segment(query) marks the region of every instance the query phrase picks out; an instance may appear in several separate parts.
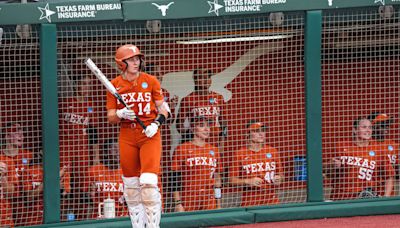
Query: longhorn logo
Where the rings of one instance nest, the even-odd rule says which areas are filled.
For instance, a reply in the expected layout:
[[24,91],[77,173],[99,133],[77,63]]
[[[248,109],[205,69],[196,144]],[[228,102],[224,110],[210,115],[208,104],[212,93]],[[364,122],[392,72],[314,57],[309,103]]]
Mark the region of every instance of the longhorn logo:
[[152,5],[156,6],[160,11],[161,9],[162,16],[166,16],[166,12],[170,5],[174,4],[174,2],[171,2],[167,5],[159,5],[155,3],[152,3]]
[[[241,56],[224,70],[216,74],[211,77],[212,82],[209,90],[221,95],[226,103],[232,98],[232,92],[227,87],[246,67],[262,55],[275,52],[284,48],[282,42],[267,42],[269,43],[261,44],[249,50]],[[175,110],[174,116],[177,116],[183,98],[187,96],[194,91],[195,84],[193,78],[193,71],[182,71],[178,72],[171,72],[164,75],[163,78],[161,87],[169,91],[170,97],[177,96],[178,100]],[[170,129],[171,137],[171,146],[170,155],[172,155],[175,148],[180,143],[180,135],[176,128],[176,123],[173,122]]]

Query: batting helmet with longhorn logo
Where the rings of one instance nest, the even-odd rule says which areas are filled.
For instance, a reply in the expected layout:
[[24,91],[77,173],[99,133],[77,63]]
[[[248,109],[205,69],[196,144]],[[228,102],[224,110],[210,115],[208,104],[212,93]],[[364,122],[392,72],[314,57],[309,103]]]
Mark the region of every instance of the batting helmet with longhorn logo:
[[139,49],[135,45],[127,44],[128,45],[124,45],[118,48],[115,55],[115,60],[117,65],[120,70],[125,71],[128,65],[127,64],[125,60],[131,58],[135,56],[139,56],[141,61],[140,65],[140,69],[142,69],[143,65],[143,58],[144,56]]

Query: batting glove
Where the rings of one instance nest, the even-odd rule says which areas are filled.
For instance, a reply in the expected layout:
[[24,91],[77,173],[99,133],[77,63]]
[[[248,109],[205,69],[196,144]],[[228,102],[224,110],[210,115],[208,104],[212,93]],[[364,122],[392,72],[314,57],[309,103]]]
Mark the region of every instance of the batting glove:
[[126,107],[122,109],[117,110],[116,112],[117,116],[121,119],[127,119],[133,121],[135,120],[136,116],[134,111],[130,109],[130,106]]
[[153,122],[154,123],[152,123],[146,127],[146,128],[143,132],[145,133],[148,138],[150,138],[154,136],[157,132],[158,130],[158,126],[157,124]]

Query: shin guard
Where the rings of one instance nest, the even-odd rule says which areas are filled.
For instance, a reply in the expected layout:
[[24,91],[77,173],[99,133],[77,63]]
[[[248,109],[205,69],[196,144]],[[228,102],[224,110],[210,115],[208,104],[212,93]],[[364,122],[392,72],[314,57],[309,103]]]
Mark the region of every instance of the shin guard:
[[124,196],[128,206],[129,212],[130,217],[132,225],[133,228],[144,228],[146,219],[144,207],[143,207],[141,194],[139,178],[137,177],[122,177],[124,185]]
[[142,201],[144,206],[147,219],[146,224],[146,228],[160,228],[161,212],[162,208],[161,207],[161,195],[159,189],[157,185],[158,179],[157,175],[152,173],[143,173],[140,178],[141,190]]

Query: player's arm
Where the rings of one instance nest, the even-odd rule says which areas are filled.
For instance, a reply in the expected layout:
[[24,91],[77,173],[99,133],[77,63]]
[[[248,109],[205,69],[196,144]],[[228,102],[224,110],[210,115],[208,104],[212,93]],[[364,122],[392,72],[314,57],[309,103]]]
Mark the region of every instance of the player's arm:
[[132,120],[130,121],[135,121],[136,115],[134,111],[130,109],[133,105],[129,105],[131,106],[125,107],[122,109],[109,109],[107,112],[107,114],[108,122],[112,124],[118,124],[123,119]]
[[163,100],[159,100],[155,101],[155,102],[159,115],[163,115],[165,118],[165,119],[169,118],[172,114],[169,106],[168,103]]
[[231,177],[230,178],[230,183],[233,185],[249,186],[256,187],[260,187],[264,182],[265,181],[261,178],[259,177],[245,178],[233,177],[235,176]]
[[2,187],[3,191],[3,193],[7,196],[5,197],[12,196],[15,192],[16,191],[14,183],[10,182],[8,177],[7,175],[8,171],[8,167],[6,163],[4,162],[0,162],[0,187]]
[[41,184],[36,187],[37,188],[31,189],[26,191],[26,193],[29,199],[30,198],[34,198],[38,197],[42,194],[43,190],[43,183],[41,183]]
[[158,130],[162,124],[164,124],[169,116],[171,116],[171,112],[167,103],[163,100],[156,100],[155,103],[156,106],[158,111],[158,114],[156,118],[151,124],[147,126],[145,130],[143,130],[143,134],[144,132],[148,138],[150,138],[154,136],[158,131]]
[[389,159],[387,159],[387,157],[383,155],[380,155],[382,156],[378,159],[382,162],[381,163],[379,167],[381,169],[380,172],[381,178],[385,179],[385,191],[384,195],[385,197],[389,197],[393,194],[392,193],[394,187],[394,183],[395,171]]
[[129,105],[128,106],[121,109],[117,109],[117,100],[108,90],[107,92],[106,98],[107,100],[107,105],[106,103],[107,111],[107,118],[109,123],[114,124],[118,124],[123,119],[125,119],[133,121],[135,120],[136,116],[135,112],[130,108],[133,107],[133,104]]
[[174,191],[173,194],[175,208],[175,212],[184,212],[185,210],[183,206],[180,194],[180,191]]
[[107,112],[107,114],[108,122],[112,124],[118,124],[121,120],[116,114],[117,109],[109,109]]
[[390,197],[392,193],[394,185],[394,179],[393,177],[389,177],[389,178],[385,180],[385,191],[384,196],[386,197]]

